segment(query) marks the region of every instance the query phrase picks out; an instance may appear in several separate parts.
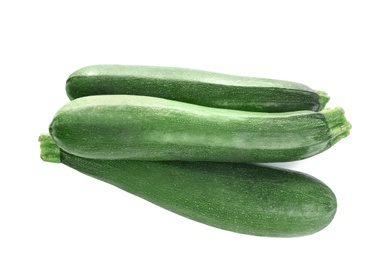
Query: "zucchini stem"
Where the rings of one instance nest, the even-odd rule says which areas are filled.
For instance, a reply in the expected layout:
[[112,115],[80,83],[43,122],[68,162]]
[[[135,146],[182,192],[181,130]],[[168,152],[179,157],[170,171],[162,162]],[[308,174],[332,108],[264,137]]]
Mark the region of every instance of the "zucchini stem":
[[350,130],[353,126],[346,119],[344,110],[340,107],[337,107],[333,109],[326,108],[328,109],[324,109],[321,113],[324,114],[327,123],[331,133],[331,139],[328,144],[328,148],[332,146],[342,139],[346,137],[350,134]]
[[314,91],[318,94],[319,100],[319,107],[318,111],[322,111],[323,110],[330,99],[329,95],[326,92],[322,91],[316,90]]
[[40,156],[42,160],[46,162],[59,163],[61,162],[60,153],[60,149],[55,143],[49,134],[41,134],[39,137],[40,147],[41,151]]

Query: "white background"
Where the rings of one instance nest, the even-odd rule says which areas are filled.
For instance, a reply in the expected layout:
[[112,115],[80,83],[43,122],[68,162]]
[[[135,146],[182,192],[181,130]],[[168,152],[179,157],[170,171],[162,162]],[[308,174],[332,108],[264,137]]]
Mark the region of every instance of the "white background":
[[[387,42],[386,38],[387,10],[382,1],[191,1],[63,1],[59,4],[54,1],[2,1],[0,5],[1,162],[0,189],[0,259],[267,259],[387,259],[386,244],[386,170],[385,166],[386,128],[382,124],[385,119]],[[86,65],[110,63],[185,67],[234,74],[296,81],[327,92],[331,97],[328,107],[342,106],[353,127],[351,135],[324,153],[306,160],[280,165],[313,175],[326,183],[337,195],[338,209],[335,219],[326,229],[313,235],[299,238],[271,238],[248,236],[220,230],[185,219],[109,185],[83,175],[63,165],[47,163],[40,161],[38,135],[45,132],[55,112],[68,101],[65,92],[65,82],[70,73]]]

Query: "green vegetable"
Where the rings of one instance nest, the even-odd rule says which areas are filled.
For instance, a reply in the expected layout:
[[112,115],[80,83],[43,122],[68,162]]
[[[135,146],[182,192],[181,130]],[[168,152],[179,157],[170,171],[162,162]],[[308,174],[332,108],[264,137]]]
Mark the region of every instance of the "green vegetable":
[[304,110],[318,111],[323,109],[329,99],[325,92],[314,90],[302,84],[287,81],[229,75],[204,71],[181,68],[142,66],[108,65],[95,65],[82,68],[71,74],[67,80],[66,87],[67,94],[70,99],[93,95],[120,94],[151,96],[211,107],[260,112],[282,112]]
[[242,162],[283,162],[303,159],[323,152],[348,135],[351,126],[344,117],[344,111],[340,108],[326,109],[321,112],[303,111],[280,113],[264,113],[222,109],[206,107],[158,98],[143,96],[117,95],[101,95],[80,98],[69,102],[57,112],[51,123],[49,130],[54,141],[62,149],[72,154],[86,158],[103,159],[164,160],[205,161]]
[[326,227],[332,220],[336,212],[337,205],[334,193],[322,182],[308,175],[293,171],[265,166],[246,164],[207,162],[155,162],[120,160],[103,160],[82,158],[60,150],[51,139],[49,135],[41,135],[40,140],[41,144],[42,160],[60,162],[82,173],[114,185],[122,189],[168,210],[202,223],[222,229],[251,235],[285,237],[300,236],[314,233]]

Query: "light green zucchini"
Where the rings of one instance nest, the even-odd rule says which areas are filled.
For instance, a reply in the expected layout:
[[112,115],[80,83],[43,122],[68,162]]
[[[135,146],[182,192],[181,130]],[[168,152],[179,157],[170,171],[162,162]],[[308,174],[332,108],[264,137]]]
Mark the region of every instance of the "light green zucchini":
[[213,108],[153,97],[124,95],[100,95],[80,98],[69,102],[56,113],[49,127],[49,131],[56,144],[62,149],[72,154],[86,158],[103,159],[164,160],[243,162],[282,162],[300,160],[323,152],[348,135],[351,125],[347,121],[341,108],[323,110],[322,112],[302,111],[279,113],[262,113]]

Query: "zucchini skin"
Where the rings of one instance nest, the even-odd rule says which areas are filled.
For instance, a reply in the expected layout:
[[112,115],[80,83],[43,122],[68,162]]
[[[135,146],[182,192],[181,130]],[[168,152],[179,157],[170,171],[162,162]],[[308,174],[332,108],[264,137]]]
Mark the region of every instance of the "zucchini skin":
[[282,162],[300,160],[321,153],[349,134],[350,125],[345,119],[343,110],[339,108],[321,112],[303,111],[280,113],[263,113],[211,108],[164,99],[145,96],[117,95],[102,95],[80,98],[68,103],[57,112],[50,125],[49,131],[56,144],[62,149],[72,154],[86,158],[103,159],[164,160],[239,162]]
[[333,220],[337,207],[337,201],[335,195],[329,187],[314,177],[295,171],[260,165],[237,163],[201,162],[183,162],[179,161],[157,162],[122,160],[104,160],[83,158],[68,153],[62,150],[53,151],[54,144],[48,135],[40,138],[41,144],[51,142],[50,144],[42,146],[42,160],[59,161],[72,168],[87,175],[113,185],[172,212],[201,223],[228,231],[251,235],[273,237],[292,237],[310,235],[323,229]]
[[205,106],[239,110],[261,112],[282,112],[304,110],[321,111],[330,99],[325,92],[314,90],[302,84],[288,81],[249,77],[237,76],[192,69],[168,67],[120,65],[94,65],[79,69],[70,75],[66,82],[66,93],[71,100],[86,96],[94,95],[123,94],[158,97],[168,99]]

